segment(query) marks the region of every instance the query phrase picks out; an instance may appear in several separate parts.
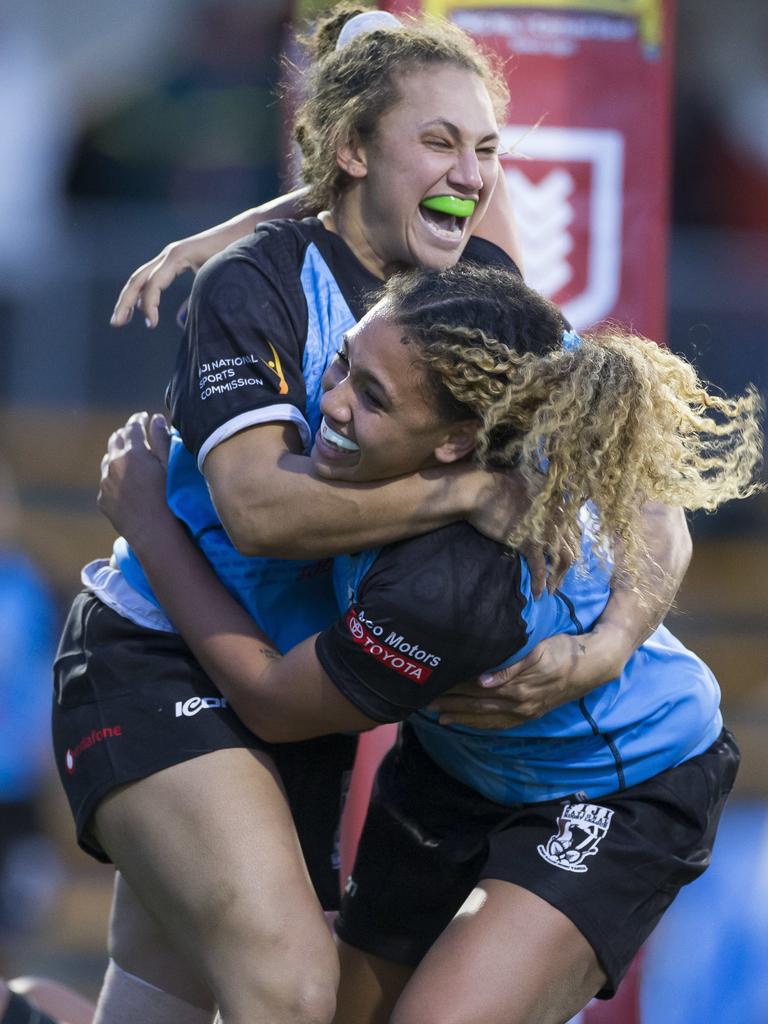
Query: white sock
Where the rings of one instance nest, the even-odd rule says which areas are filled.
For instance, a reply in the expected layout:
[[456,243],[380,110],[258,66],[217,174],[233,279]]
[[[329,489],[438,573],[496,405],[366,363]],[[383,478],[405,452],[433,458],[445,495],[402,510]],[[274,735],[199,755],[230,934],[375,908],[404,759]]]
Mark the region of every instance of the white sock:
[[212,1012],[193,1005],[125,971],[114,961],[110,959],[105,975],[92,1024],[192,1024],[210,1024]]

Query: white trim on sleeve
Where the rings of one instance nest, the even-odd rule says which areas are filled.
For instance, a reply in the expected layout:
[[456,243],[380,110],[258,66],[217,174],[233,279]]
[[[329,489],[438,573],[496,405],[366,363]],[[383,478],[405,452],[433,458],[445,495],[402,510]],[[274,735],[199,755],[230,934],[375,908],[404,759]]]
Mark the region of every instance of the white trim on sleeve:
[[202,472],[204,460],[213,448],[237,433],[250,427],[271,422],[292,422],[298,427],[302,443],[305,448],[309,447],[311,440],[311,433],[308,423],[302,414],[295,406],[285,403],[263,407],[239,414],[216,429],[206,440],[200,449],[197,461],[198,468]]

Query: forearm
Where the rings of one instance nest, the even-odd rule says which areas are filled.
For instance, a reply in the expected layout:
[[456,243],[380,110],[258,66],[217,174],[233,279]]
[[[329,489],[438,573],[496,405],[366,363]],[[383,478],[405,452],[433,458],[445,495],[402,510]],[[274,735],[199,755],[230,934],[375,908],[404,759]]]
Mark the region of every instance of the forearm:
[[247,439],[238,445],[238,437],[231,440],[225,460],[217,458],[215,448],[203,467],[223,525],[242,554],[290,558],[321,558],[377,546],[400,539],[424,533],[465,517],[475,505],[483,474],[469,463],[438,469],[373,484],[357,484],[325,481],[315,476],[308,457],[283,451],[271,464],[266,461],[250,468],[246,456]]
[[310,636],[282,656],[266,635],[223,586],[204,557],[175,518],[166,510],[152,517],[150,525],[130,530],[131,542],[163,607],[186,641],[201,666],[232,707],[244,725],[267,742],[297,741],[337,731],[356,731],[370,728],[377,723],[345,698],[322,669],[315,653],[315,636]]
[[142,533],[132,532],[131,545],[142,564],[157,599],[176,628],[182,635],[201,666],[247,724],[249,711],[264,686],[269,668],[279,654],[271,641],[224,587],[203,555],[191,541],[180,523],[169,513],[154,518]]

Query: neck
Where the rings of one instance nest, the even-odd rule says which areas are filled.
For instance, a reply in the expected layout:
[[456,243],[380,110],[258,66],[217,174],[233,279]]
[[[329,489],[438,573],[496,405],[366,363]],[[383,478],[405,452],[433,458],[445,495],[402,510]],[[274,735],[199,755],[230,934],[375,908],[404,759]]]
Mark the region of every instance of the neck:
[[374,233],[363,217],[360,199],[360,191],[353,186],[342,195],[330,210],[319,216],[326,228],[339,234],[345,241],[361,264],[374,275],[383,280],[397,269],[387,264],[378,250]]

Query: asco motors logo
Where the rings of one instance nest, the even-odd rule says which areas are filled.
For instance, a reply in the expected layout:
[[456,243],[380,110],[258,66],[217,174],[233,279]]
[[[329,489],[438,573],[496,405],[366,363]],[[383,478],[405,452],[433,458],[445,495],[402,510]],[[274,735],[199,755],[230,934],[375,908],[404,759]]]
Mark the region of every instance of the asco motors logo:
[[69,775],[73,774],[76,767],[76,761],[82,753],[97,744],[113,738],[119,738],[122,734],[122,725],[114,725],[91,731],[91,733],[81,738],[74,748],[67,748],[65,755],[65,766]]
[[389,631],[367,619],[364,612],[350,608],[347,614],[346,623],[352,638],[365,652],[394,671],[419,684],[425,683],[432,673],[433,669],[440,665],[441,658],[420,647],[417,643],[411,643],[402,635],[393,630]]

